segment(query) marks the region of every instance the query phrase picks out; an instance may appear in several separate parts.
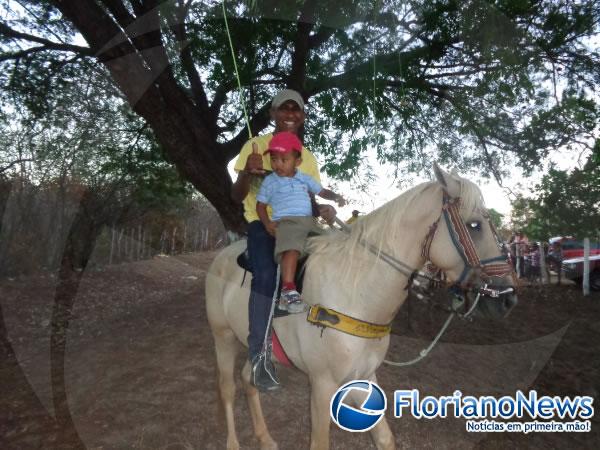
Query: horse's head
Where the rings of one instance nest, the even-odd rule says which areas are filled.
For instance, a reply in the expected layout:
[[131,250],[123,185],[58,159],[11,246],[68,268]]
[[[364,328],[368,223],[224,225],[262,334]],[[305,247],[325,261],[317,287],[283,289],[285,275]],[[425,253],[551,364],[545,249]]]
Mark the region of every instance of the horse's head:
[[424,256],[446,273],[449,282],[453,284],[453,289],[460,296],[478,300],[479,312],[492,317],[505,317],[517,302],[514,286],[513,272],[484,204],[480,191],[476,185],[454,173],[447,173],[434,164],[436,178],[442,189],[442,212],[438,220],[431,229],[423,250]]

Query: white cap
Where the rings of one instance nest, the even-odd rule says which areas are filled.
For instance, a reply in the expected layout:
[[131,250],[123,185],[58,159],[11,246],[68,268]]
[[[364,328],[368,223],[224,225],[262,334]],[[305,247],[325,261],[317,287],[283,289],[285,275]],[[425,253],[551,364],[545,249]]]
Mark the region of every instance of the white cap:
[[284,102],[291,100],[295,102],[304,111],[304,102],[301,96],[297,91],[290,89],[283,89],[274,96],[272,100],[271,107],[275,109],[279,108]]

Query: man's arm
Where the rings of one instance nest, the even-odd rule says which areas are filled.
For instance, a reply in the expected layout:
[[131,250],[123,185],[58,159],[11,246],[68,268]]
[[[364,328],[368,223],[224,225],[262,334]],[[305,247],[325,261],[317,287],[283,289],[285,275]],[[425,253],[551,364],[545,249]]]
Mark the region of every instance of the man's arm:
[[253,176],[261,176],[265,174],[265,170],[263,168],[262,157],[259,153],[258,146],[254,141],[252,144],[252,153],[248,155],[244,169],[244,170],[238,172],[238,176],[232,187],[231,196],[234,201],[241,203],[248,194]]
[[259,218],[263,224],[268,233],[275,237],[276,230],[276,226],[277,226],[276,222],[270,220],[267,210],[267,205],[259,201],[258,200],[256,210]]
[[331,200],[336,202],[339,206],[344,206],[346,203],[345,199],[340,195],[328,189],[323,188],[318,194],[320,198],[321,197],[327,200]]
[[245,170],[239,172],[236,180],[232,186],[231,193],[232,199],[236,202],[241,203],[248,194],[250,188],[251,180],[254,175],[251,174]]

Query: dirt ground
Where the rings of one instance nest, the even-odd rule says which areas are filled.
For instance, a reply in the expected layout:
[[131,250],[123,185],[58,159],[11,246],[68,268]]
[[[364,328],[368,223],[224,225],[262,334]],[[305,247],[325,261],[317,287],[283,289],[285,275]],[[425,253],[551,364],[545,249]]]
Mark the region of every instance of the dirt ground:
[[[218,449],[226,447],[224,421],[218,405],[213,344],[205,313],[203,294],[205,272],[215,253],[199,253],[117,265],[85,272],[79,289],[67,341],[65,375],[69,407],[79,439],[89,449]],[[422,395],[450,395],[459,388],[466,395],[514,395],[516,390],[536,389],[540,395],[589,395],[599,399],[600,369],[600,295],[582,297],[577,286],[524,286],[520,291],[520,302],[507,321],[454,322],[440,344],[423,362],[405,369],[383,365],[378,371],[379,383],[390,399],[394,389],[419,389]],[[56,279],[50,273],[0,281],[0,302],[8,344],[1,349],[0,386],[0,449],[68,448],[74,445],[61,431],[61,424],[55,420],[50,377],[50,324]],[[599,448],[600,414],[593,419],[590,433],[470,433],[465,430],[465,419],[394,419],[388,407],[389,422],[396,437],[396,446],[402,449]],[[262,395],[264,412],[272,435],[282,449],[308,448],[310,427],[307,377],[298,371],[281,367],[280,375],[285,388],[275,394]],[[445,312],[412,298],[395,320],[389,360],[409,360],[430,342],[445,319]],[[243,394],[238,390],[236,413],[238,436],[243,449],[257,448]],[[334,449],[374,449],[369,434],[352,434],[332,426],[331,443]],[[241,351],[238,363],[245,357]]]

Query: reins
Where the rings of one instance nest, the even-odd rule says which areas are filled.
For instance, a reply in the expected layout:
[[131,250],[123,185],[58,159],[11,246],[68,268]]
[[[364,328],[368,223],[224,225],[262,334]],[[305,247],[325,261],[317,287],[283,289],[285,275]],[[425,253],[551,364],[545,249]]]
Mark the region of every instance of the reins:
[[[463,290],[469,288],[470,276],[475,269],[490,278],[495,277],[502,277],[512,272],[512,266],[507,262],[497,263],[497,261],[506,261],[505,254],[484,260],[480,260],[471,237],[460,216],[459,206],[460,198],[452,199],[444,190],[442,210],[435,222],[431,225],[422,245],[422,256],[427,260],[429,256],[431,245],[438,229],[438,224],[443,215],[453,243],[463,261],[465,266],[458,281],[454,286]],[[513,292],[513,287],[500,291],[485,283],[477,292],[475,300],[465,313],[458,312],[465,302],[465,297],[456,294],[453,300],[450,313],[437,335],[430,344],[419,352],[419,356],[411,360],[403,362],[396,362],[385,359],[383,360],[386,364],[398,367],[409,366],[414,364],[426,357],[439,341],[455,316],[465,319],[470,319],[483,294],[497,299],[503,294]],[[431,277],[423,272],[413,268],[402,261],[388,254],[367,241],[361,238],[358,242],[376,256],[404,275],[409,277],[407,288],[415,286],[420,287],[421,283],[416,279],[420,277],[436,283],[442,279]],[[350,228],[336,217],[335,221],[344,232],[350,233]],[[499,242],[496,231],[489,217],[487,217],[491,230],[495,237],[497,243]],[[423,298],[420,294],[416,293],[418,297]]]

